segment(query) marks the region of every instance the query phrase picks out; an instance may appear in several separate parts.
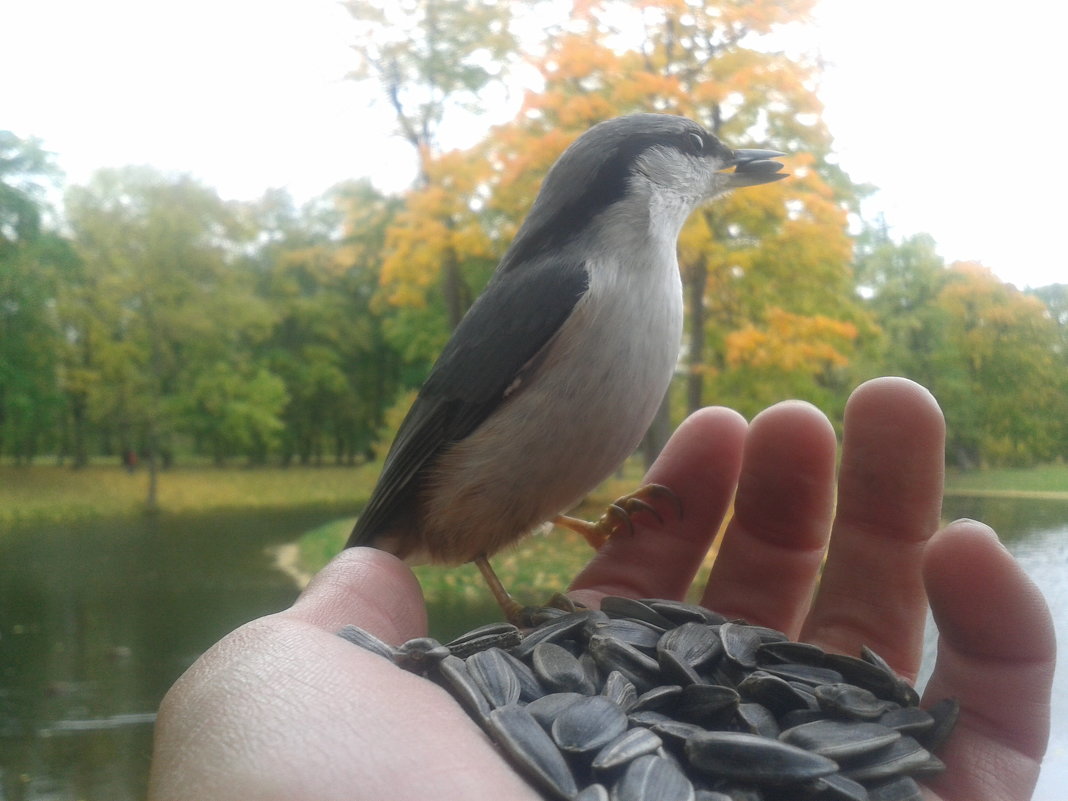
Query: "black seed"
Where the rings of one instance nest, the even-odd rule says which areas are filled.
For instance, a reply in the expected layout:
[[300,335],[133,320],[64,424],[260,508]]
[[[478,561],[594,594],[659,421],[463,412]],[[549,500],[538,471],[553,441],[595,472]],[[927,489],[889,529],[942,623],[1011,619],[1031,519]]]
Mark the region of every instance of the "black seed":
[[572,692],[552,693],[529,702],[524,708],[546,729],[550,729],[557,716],[580,700],[587,696]]
[[695,798],[693,786],[673,761],[651,754],[639,757],[630,763],[612,791],[612,801],[691,801]]
[[719,635],[722,642],[726,657],[739,666],[749,669],[754,669],[757,665],[756,656],[757,650],[762,643],[759,633],[755,628],[736,622],[723,623],[719,630]]
[[627,727],[627,718],[623,711],[614,703],[603,696],[589,696],[581,699],[560,713],[553,722],[551,732],[554,742],[564,751],[570,753],[584,753],[599,750],[624,732]]
[[888,745],[901,737],[900,732],[875,723],[832,720],[825,719],[803,724],[783,731],[779,736],[780,740],[836,760],[840,760],[871,752]]
[[337,632],[338,636],[362,648],[392,661],[394,660],[394,651],[390,646],[368,632],[350,623]]
[[490,647],[496,647],[507,649],[518,645],[521,640],[521,632],[513,625],[505,623],[495,623],[479,627],[458,637],[446,644],[452,654],[459,657],[464,658]]
[[554,797],[568,801],[578,793],[578,787],[566,762],[554,743],[533,717],[523,708],[516,706],[507,706],[491,711],[486,725],[496,741],[511,759],[526,775]]
[[592,761],[592,768],[597,771],[611,771],[638,757],[655,752],[662,744],[661,738],[653,732],[647,729],[638,727],[630,729],[618,736],[599,751]]
[[492,706],[499,707],[513,704],[519,701],[521,692],[520,682],[502,650],[494,646],[483,651],[474,654],[467,659],[465,664],[470,678],[479,688]]
[[635,599],[617,596],[607,596],[601,599],[600,609],[611,618],[629,618],[651,624],[665,630],[674,627],[674,623],[669,619],[646,604]]
[[534,647],[532,654],[532,663],[535,674],[544,687],[555,692],[577,692],[587,695],[593,694],[594,689],[579,661],[569,652],[555,643],[543,642]]
[[710,775],[762,785],[779,786],[805,782],[835,773],[839,769],[836,762],[792,745],[750,734],[734,732],[705,732],[688,738],[685,748],[690,764],[699,770]]
[[860,782],[865,782],[889,779],[901,775],[907,775],[930,766],[929,760],[932,755],[914,739],[908,736],[902,736],[893,742],[879,749],[848,760],[843,760],[842,773],[848,777]]
[[959,701],[954,698],[946,698],[936,703],[927,710],[934,720],[932,727],[916,738],[926,747],[932,751],[940,750],[956,723],[959,716],[960,708]]

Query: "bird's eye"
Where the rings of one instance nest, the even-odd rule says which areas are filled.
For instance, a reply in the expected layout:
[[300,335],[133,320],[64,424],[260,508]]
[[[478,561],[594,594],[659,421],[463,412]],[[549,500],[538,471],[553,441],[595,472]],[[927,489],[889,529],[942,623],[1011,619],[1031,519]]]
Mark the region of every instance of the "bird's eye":
[[699,133],[688,133],[691,148],[694,154],[700,154],[703,152],[705,143],[703,138]]

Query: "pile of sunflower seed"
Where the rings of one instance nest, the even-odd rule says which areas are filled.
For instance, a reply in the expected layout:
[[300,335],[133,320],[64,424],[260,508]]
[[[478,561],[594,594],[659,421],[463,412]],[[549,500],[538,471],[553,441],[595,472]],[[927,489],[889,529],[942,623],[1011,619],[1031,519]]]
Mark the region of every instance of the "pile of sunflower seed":
[[813,645],[790,641],[782,632],[725,618],[699,606],[668,600],[606,597],[599,610],[539,610],[529,631],[504,623],[480,627],[444,645],[431,638],[417,638],[394,648],[355,626],[346,626],[338,635],[442,686],[460,702],[519,772],[547,798],[584,801],[920,801],[918,779],[938,774],[945,767],[933,753],[947,738],[958,716],[958,703],[948,698],[923,711],[916,691],[869,648],[859,658],[828,653]]

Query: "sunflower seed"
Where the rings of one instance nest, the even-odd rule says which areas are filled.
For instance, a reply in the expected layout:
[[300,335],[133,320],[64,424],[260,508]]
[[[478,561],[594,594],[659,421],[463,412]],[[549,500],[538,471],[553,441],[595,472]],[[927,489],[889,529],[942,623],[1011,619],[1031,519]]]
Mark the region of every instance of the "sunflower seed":
[[642,692],[657,685],[659,677],[659,666],[656,661],[629,645],[613,638],[596,634],[589,638],[588,646],[593,657],[601,668],[607,672],[617,670],[633,683],[638,692]]
[[843,760],[842,774],[859,782],[867,782],[885,780],[904,774],[908,774],[927,767],[931,754],[918,743],[914,738],[904,735],[882,748],[866,753],[855,759]]
[[719,685],[703,684],[692,684],[682,689],[678,703],[678,714],[680,719],[709,728],[725,726],[733,719],[740,700],[739,693],[731,688]]
[[586,631],[590,637],[595,634],[613,637],[638,649],[651,651],[655,650],[663,632],[656,627],[638,620],[619,618],[586,626]]
[[556,798],[568,800],[578,793],[578,786],[564,758],[548,735],[531,715],[523,708],[513,705],[492,710],[487,720],[487,727],[507,755],[524,771],[527,776]]
[[461,658],[466,658],[473,654],[490,647],[497,647],[505,649],[516,646],[521,642],[522,636],[519,630],[516,626],[506,623],[494,623],[479,627],[458,637],[446,644],[452,654]]
[[491,711],[491,706],[478,685],[473,681],[468,672],[464,661],[458,657],[451,655],[439,662],[437,668],[438,674],[447,686],[475,720],[482,723]]
[[611,671],[606,678],[601,693],[612,700],[626,712],[631,712],[637,700],[637,693],[633,683],[618,671]]
[[607,789],[602,784],[594,783],[586,786],[574,799],[574,801],[610,801],[610,797]]
[[799,682],[813,687],[823,684],[843,683],[843,675],[833,669],[799,663],[780,663],[782,664],[765,665],[760,668],[771,674],[792,682]]
[[633,708],[634,712],[648,710],[666,712],[675,706],[682,693],[682,688],[677,685],[662,685],[649,690],[637,697]]
[[879,717],[878,722],[883,725],[894,729],[906,734],[915,735],[926,731],[934,725],[934,718],[927,711],[917,707],[900,707],[886,712]]
[[352,624],[348,624],[337,632],[338,636],[366,650],[394,662],[394,652],[393,648],[370,633]]
[[557,644],[549,642],[541,642],[532,651],[532,663],[535,674],[544,687],[555,692],[578,692],[585,695],[593,694],[594,689],[579,661],[569,652]]
[[736,713],[736,719],[741,730],[771,738],[777,738],[781,732],[780,727],[775,717],[769,709],[760,703],[752,702],[739,703]]
[[923,801],[923,793],[918,784],[911,777],[900,777],[888,782],[872,786],[869,790],[867,798],[871,801]]
[[558,715],[553,722],[551,730],[552,737],[561,750],[570,753],[585,753],[599,750],[624,732],[627,727],[627,719],[624,713],[615,703],[603,696],[588,696],[577,701]]
[[395,661],[398,666],[413,673],[424,674],[451,653],[450,650],[435,639],[430,637],[421,637],[409,640],[403,643],[395,649]]
[[727,621],[726,617],[699,605],[668,599],[641,599],[645,604],[673,622],[674,626],[690,622],[694,622],[718,625]]
[[607,620],[607,616],[595,610],[582,610],[566,614],[529,632],[518,645],[511,648],[511,654],[524,661],[532,653],[535,647],[543,642],[558,642],[571,638],[576,632],[580,632],[591,619]]
[[520,700],[521,688],[519,680],[508,661],[504,652],[495,646],[474,654],[467,659],[465,663],[470,678],[479,688],[493,707],[500,707],[516,703]]
[[723,623],[719,630],[719,634],[727,658],[737,665],[744,668],[753,669],[757,666],[756,656],[757,650],[762,644],[759,633],[755,628],[736,622]]
[[852,757],[873,751],[888,745],[901,737],[900,732],[878,724],[824,719],[800,725],[783,731],[779,736],[780,740],[836,760]]
[[650,754],[636,758],[628,765],[623,775],[613,788],[611,801],[648,801],[652,799],[659,801],[695,801],[694,787],[673,761],[656,755]]
[[838,770],[838,764],[830,759],[789,744],[750,734],[734,732],[704,732],[687,739],[685,750],[690,763],[699,770],[710,775],[763,785],[779,786],[800,783],[832,774]]
[[932,727],[916,738],[931,751],[939,750],[949,735],[956,723],[959,716],[960,708],[959,701],[954,698],[945,698],[927,709],[934,721]]
[[820,801],[869,801],[869,794],[867,789],[861,784],[838,773],[819,778],[813,785],[813,790]]
[[565,710],[586,696],[572,692],[564,692],[545,695],[526,704],[524,708],[546,729],[550,729],[556,718]]
[[611,618],[629,618],[647,623],[665,630],[674,627],[675,623],[648,605],[639,600],[617,596],[606,596],[601,600],[600,609]]
[[661,738],[653,732],[648,729],[638,727],[630,729],[618,736],[599,751],[592,761],[592,768],[596,771],[611,771],[638,757],[655,752],[662,744]]
[[815,688],[815,696],[820,708],[833,716],[859,720],[876,720],[893,706],[893,702],[880,699],[868,690],[847,683],[829,683]]

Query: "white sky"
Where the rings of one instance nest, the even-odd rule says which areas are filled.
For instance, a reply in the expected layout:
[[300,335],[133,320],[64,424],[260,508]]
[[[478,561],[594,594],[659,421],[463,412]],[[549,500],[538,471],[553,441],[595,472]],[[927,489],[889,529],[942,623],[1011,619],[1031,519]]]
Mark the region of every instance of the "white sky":
[[[0,10],[0,127],[42,138],[72,183],[83,182],[97,167],[141,163],[194,174],[226,197],[254,198],[269,186],[286,186],[299,198],[309,197],[346,178],[369,175],[384,189],[400,189],[411,176],[412,156],[406,145],[391,137],[388,108],[370,105],[371,93],[343,77],[352,68],[350,15],[334,0],[91,0],[3,0]],[[855,180],[873,183],[882,189],[865,210],[884,211],[895,235],[929,231],[947,260],[975,258],[1020,287],[1068,280],[1068,259],[1059,237],[1068,213],[1060,171],[1068,58],[1063,40],[1068,6],[1046,0],[1017,0],[1011,5],[958,0],[821,0],[815,27],[797,37],[798,45],[819,51],[829,64],[821,92],[841,163]]]

